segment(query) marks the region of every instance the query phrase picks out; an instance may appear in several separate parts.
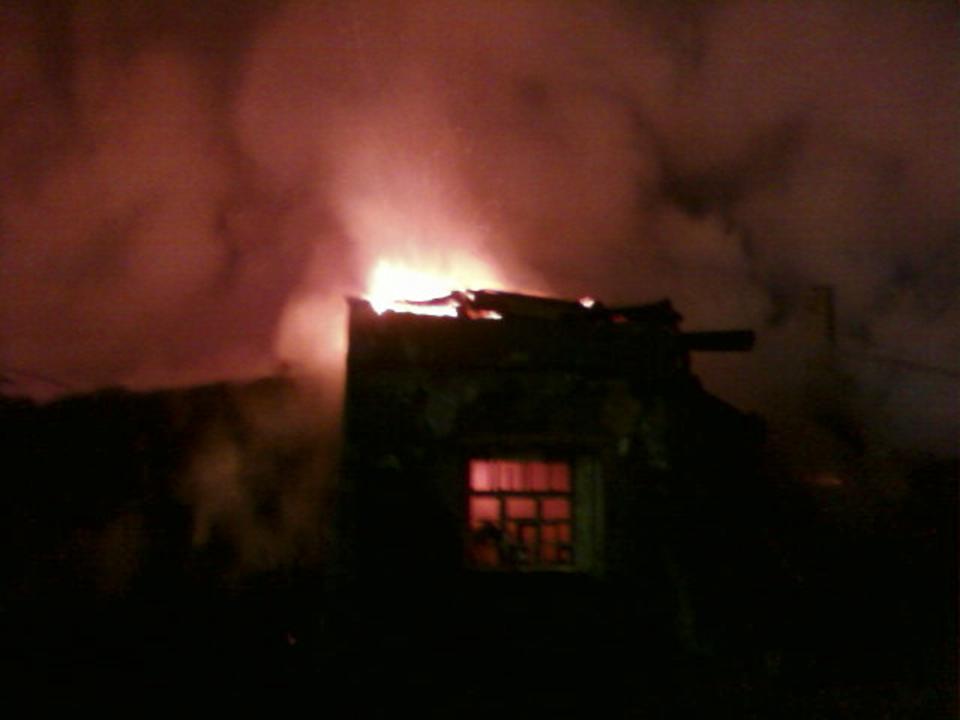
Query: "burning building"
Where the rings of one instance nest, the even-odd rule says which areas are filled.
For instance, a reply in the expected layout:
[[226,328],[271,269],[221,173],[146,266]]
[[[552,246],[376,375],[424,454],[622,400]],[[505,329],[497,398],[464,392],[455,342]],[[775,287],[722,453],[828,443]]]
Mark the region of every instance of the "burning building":
[[441,299],[376,308],[367,300],[351,299],[345,426],[346,432],[341,526],[351,572],[366,578],[413,572],[434,577],[468,569],[483,573],[576,574],[627,581],[648,569],[652,548],[661,547],[663,537],[696,527],[696,538],[729,536],[724,507],[752,477],[760,423],[706,392],[690,369],[691,351],[749,351],[754,337],[749,331],[681,332],[680,317],[668,301],[632,307],[607,307],[591,300],[567,301],[500,292],[456,292]]
[[691,369],[692,352],[750,350],[754,338],[750,331],[682,332],[681,318],[668,301],[630,307],[607,307],[593,300],[567,301],[502,292],[457,292],[437,300],[374,306],[367,300],[351,299],[344,424],[345,438],[337,532],[350,612],[357,618],[355,640],[370,632],[363,658],[386,658],[375,670],[360,664],[372,682],[418,688],[420,674],[443,678],[452,699],[465,694],[499,708],[534,696],[586,717],[597,693],[618,697],[639,681],[651,698],[672,653],[729,652],[750,660],[763,652],[767,608],[774,594],[764,564],[761,526],[770,519],[758,469],[763,423],[706,392]]

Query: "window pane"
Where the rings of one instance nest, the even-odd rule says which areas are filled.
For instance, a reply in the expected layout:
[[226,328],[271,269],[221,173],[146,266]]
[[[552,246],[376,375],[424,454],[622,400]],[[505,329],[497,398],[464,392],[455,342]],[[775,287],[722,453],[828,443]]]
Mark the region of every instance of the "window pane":
[[565,523],[560,523],[556,525],[557,539],[561,542],[567,543],[571,542],[571,528],[569,524]]
[[479,527],[485,522],[490,522],[494,524],[499,524],[499,506],[500,502],[498,498],[494,497],[474,496],[470,498],[470,523],[472,527]]
[[550,489],[557,492],[570,492],[571,486],[569,468],[567,464],[563,463],[550,463]]
[[541,561],[546,564],[557,563],[557,549],[555,544],[551,543],[544,543],[541,547]]
[[506,499],[506,504],[507,516],[512,519],[536,519],[536,501],[532,498],[517,498],[511,497]]
[[488,470],[490,481],[490,490],[495,491],[501,490],[503,480],[502,463],[494,460],[495,461],[487,461]]
[[471,460],[469,469],[470,471],[470,486],[473,490],[482,492],[494,490],[493,479],[491,476],[491,466],[493,463],[481,460]]
[[528,462],[528,481],[529,489],[536,492],[545,492],[549,490],[550,482],[550,465],[544,462]]
[[499,551],[495,542],[484,540],[486,541],[475,543],[471,550],[472,559],[475,564],[482,567],[496,567],[500,564]]
[[492,460],[487,462],[489,467],[490,487],[491,491],[500,491],[503,489],[504,479],[503,463],[500,461]]
[[524,467],[522,463],[515,461],[504,461],[504,466],[505,474],[508,479],[502,490],[518,492],[527,489],[524,476]]
[[570,501],[565,498],[544,498],[542,501],[542,515],[545,520],[565,520],[570,518]]
[[494,485],[494,490],[499,491],[503,491],[508,490],[512,482],[507,464],[503,461],[492,461],[491,465],[495,468],[494,473],[495,480]]

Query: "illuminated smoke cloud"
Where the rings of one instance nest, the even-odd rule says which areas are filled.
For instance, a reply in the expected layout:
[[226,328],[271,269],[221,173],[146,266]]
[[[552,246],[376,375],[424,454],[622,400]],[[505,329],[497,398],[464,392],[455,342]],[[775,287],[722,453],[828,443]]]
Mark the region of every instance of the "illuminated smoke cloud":
[[[923,446],[949,449],[956,430],[955,377],[941,370],[960,367],[957,228],[958,180],[957,66],[950,33],[956,9],[938,4],[730,3],[703,6],[523,3],[464,8],[431,2],[318,7],[310,2],[288,6],[259,40],[250,61],[239,117],[248,149],[274,173],[307,179],[308,194],[331,207],[350,246],[358,283],[376,255],[401,249],[414,262],[463,250],[496,257],[517,287],[575,296],[594,292],[615,303],[671,296],[693,325],[748,324],[761,330],[761,350],[747,368],[710,377],[741,401],[764,410],[784,402],[783,393],[807,393],[806,381],[782,376],[784,358],[797,353],[795,325],[811,284],[835,287],[841,364],[858,382],[862,411]],[[914,368],[875,360],[876,356],[912,361]]]
[[759,410],[804,406],[809,384],[782,372],[809,285],[835,286],[843,364],[856,380],[856,407],[837,410],[874,418],[912,444],[948,451],[957,430],[956,378],[940,370],[960,367],[958,283],[958,82],[954,3],[572,2],[213,2],[64,2],[5,4],[0,16],[3,187],[0,191],[0,361],[10,389],[44,395],[116,384],[150,387],[261,374],[283,361],[317,368],[334,380],[342,359],[343,294],[362,292],[367,271],[383,253],[430,261],[453,252],[496,262],[506,281],[521,289],[629,303],[671,297],[691,326],[744,325],[760,329],[759,350],[746,366],[704,366],[708,384]]

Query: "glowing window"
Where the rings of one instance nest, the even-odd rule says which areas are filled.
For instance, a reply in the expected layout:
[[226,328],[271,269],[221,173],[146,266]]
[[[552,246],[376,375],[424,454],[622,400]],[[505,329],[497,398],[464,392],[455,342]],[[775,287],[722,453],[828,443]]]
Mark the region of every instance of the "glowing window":
[[573,494],[570,464],[561,461],[495,459],[474,459],[469,462],[468,540],[469,558],[474,566],[505,569],[556,569],[573,567],[574,561],[574,535]]

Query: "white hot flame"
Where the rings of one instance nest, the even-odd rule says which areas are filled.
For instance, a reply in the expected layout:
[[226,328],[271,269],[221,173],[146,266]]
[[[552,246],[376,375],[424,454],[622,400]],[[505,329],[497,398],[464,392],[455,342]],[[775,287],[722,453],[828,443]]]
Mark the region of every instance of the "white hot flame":
[[417,305],[413,303],[443,298],[458,290],[467,290],[471,288],[498,288],[501,284],[494,272],[484,264],[474,260],[460,264],[445,273],[416,269],[392,261],[378,260],[371,273],[366,298],[377,313],[382,313],[388,310],[439,316],[457,316],[457,306],[455,302],[433,305]]

